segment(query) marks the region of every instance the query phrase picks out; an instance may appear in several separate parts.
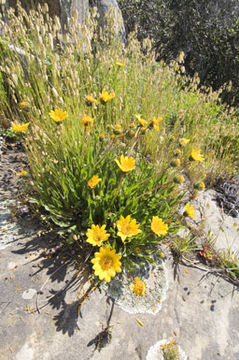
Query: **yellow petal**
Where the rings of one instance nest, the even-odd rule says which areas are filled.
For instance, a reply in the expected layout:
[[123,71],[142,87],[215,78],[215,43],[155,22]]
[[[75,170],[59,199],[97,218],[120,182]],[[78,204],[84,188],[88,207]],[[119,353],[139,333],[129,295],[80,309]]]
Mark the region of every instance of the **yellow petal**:
[[143,327],[144,327],[144,323],[140,320],[137,318],[135,318],[135,319],[140,326]]

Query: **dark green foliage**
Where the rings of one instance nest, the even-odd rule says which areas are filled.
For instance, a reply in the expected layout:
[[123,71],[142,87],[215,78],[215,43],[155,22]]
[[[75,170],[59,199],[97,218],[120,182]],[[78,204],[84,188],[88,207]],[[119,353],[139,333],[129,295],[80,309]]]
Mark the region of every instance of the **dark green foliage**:
[[168,61],[175,59],[180,51],[184,51],[185,55],[185,67],[188,74],[192,75],[196,72],[198,73],[202,84],[212,86],[215,90],[221,87],[226,83],[232,82],[230,87],[225,87],[222,94],[223,100],[233,104],[238,104],[239,96],[238,82],[239,78],[239,5],[237,1],[233,0],[153,0],[149,1],[139,0],[125,1],[127,0],[119,0],[127,31],[130,32],[137,26],[137,35],[140,40],[150,36],[154,41],[154,46],[159,58]]

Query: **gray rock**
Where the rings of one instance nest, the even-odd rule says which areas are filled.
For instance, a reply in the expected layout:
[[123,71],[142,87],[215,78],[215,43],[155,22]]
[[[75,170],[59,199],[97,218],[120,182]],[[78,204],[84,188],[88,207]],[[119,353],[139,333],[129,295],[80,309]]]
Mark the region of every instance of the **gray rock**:
[[213,190],[207,190],[200,193],[193,203],[198,211],[199,210],[202,215],[202,219],[204,223],[204,231],[205,235],[210,235],[215,241],[215,246],[214,244],[216,250],[230,250],[237,255],[239,252],[239,218],[234,218],[227,214],[223,213],[222,209],[217,205],[216,199],[217,193]]
[[65,30],[67,29],[67,24],[69,19],[77,13],[77,19],[79,24],[82,25],[85,23],[85,18],[89,11],[89,0],[60,0],[61,12],[61,21],[62,29]]
[[96,0],[96,4],[100,17],[100,22],[103,28],[104,28],[105,24],[105,17],[108,12],[112,9],[113,9],[115,16],[115,24],[114,22],[115,28],[115,32],[117,36],[119,36],[120,39],[122,43],[126,44],[126,34],[123,20],[122,15],[117,2],[116,0]]
[[[38,4],[42,5],[45,3],[47,3],[49,10],[49,15],[52,17],[56,16],[60,18],[62,27],[62,29],[67,29],[67,23],[68,21],[74,14],[76,10],[78,13],[78,20],[79,24],[85,24],[85,17],[88,13],[89,9],[89,0],[53,0],[55,1],[49,0],[34,0],[36,1],[21,0],[20,2],[24,9],[28,11],[33,8],[37,8]],[[1,6],[1,11],[2,15],[6,18],[6,12],[9,7],[16,8],[17,4],[17,0],[1,0],[2,5]]]
[[[105,294],[94,291],[81,307],[81,314],[77,312],[78,296],[77,287],[69,287],[67,293],[61,292],[46,306],[48,298],[66,286],[66,280],[70,281],[76,270],[70,268],[58,270],[58,266],[50,259],[38,258],[39,254],[34,249],[39,243],[39,239],[13,246],[1,251],[0,274],[0,291],[1,295],[0,310],[0,334],[1,360],[53,360],[57,359],[86,360],[133,360],[146,359],[153,346],[164,339],[172,339],[175,335],[178,344],[189,360],[238,360],[239,352],[238,342],[239,338],[238,326],[239,316],[239,294],[232,285],[212,275],[203,278],[204,272],[193,268],[184,273],[184,267],[180,266],[179,278],[181,282],[174,281],[173,276],[172,259],[168,256],[167,265],[169,286],[166,299],[163,303],[160,311],[156,313],[132,314],[126,312],[116,303],[113,310],[110,323],[112,335],[111,342],[99,352],[94,350],[96,339],[106,325],[111,312],[112,303],[107,301]],[[42,294],[38,294],[38,305],[40,313],[36,312],[36,293],[31,299],[24,296],[30,289],[42,290]],[[82,295],[87,288],[88,282],[84,288],[79,289]],[[13,262],[17,265],[14,269],[8,264]],[[143,327],[139,325],[136,318],[143,322]]]
[[[89,12],[89,0],[37,0],[33,2],[29,2],[28,0],[20,0],[21,4],[28,12],[30,8],[31,10],[33,3],[35,8],[37,8],[37,4],[43,5],[44,3],[48,4],[49,11],[49,15],[52,17],[56,16],[60,18],[62,28],[63,32],[66,32],[70,24],[69,19],[76,16],[77,18],[77,22],[81,25],[85,24],[86,17]],[[122,15],[116,0],[96,0],[96,4],[100,17],[99,21],[104,28],[105,22],[105,17],[109,10],[112,8],[115,14],[115,29],[116,35],[119,35],[121,42],[126,43],[126,35]],[[1,0],[0,5],[0,11],[4,20],[7,20],[7,10],[11,7],[16,8],[17,4],[17,0]]]

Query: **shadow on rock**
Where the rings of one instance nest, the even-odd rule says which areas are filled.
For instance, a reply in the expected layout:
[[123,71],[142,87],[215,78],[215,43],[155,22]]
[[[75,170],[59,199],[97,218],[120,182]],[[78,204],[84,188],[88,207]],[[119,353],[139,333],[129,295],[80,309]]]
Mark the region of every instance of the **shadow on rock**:
[[53,318],[55,322],[57,332],[58,331],[62,331],[64,335],[65,334],[67,333],[70,338],[74,333],[75,329],[76,329],[80,330],[77,323],[78,317],[78,308],[79,304],[78,301],[76,301],[70,304],[67,304],[63,299],[63,309]]
[[[56,331],[60,331],[70,337],[74,334],[75,330],[79,329],[77,322],[79,315],[79,304],[84,299],[79,299],[75,300],[77,296],[76,291],[87,283],[89,279],[88,272],[79,267],[79,259],[77,253],[72,245],[59,243],[59,236],[54,233],[50,233],[39,236],[35,236],[32,240],[22,243],[20,249],[11,251],[16,254],[27,255],[37,255],[23,265],[32,264],[33,272],[29,274],[32,280],[40,277],[44,280],[37,292],[35,303],[36,307],[36,311],[39,315],[42,310],[51,305],[53,313],[53,320],[55,321]],[[85,298],[91,290],[92,286],[90,283],[89,287],[83,297]]]
[[105,347],[111,342],[112,336],[112,332],[110,329],[112,326],[110,324],[114,308],[115,302],[115,300],[109,297],[107,299],[107,304],[110,305],[110,301],[112,302],[111,307],[110,313],[105,327],[103,328],[101,332],[96,335],[87,345],[88,347],[93,345],[95,346],[94,351],[96,350],[101,351],[101,349]]

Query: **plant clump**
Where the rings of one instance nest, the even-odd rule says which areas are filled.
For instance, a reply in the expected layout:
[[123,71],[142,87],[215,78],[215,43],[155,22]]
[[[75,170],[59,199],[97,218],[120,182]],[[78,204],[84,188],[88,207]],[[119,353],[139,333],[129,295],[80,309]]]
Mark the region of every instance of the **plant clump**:
[[161,347],[163,350],[163,352],[164,360],[180,360],[179,349],[176,343],[175,338],[173,338],[170,342],[164,345],[161,345]]
[[[3,34],[0,40],[1,56],[1,72],[11,96],[0,96],[0,110],[8,117],[15,119],[11,130],[24,144],[28,158],[29,172],[25,177],[28,200],[50,228],[58,233],[60,241],[65,241],[74,245],[79,256],[78,264],[87,260],[92,265],[93,279],[108,282],[124,269],[132,270],[144,263],[153,263],[159,254],[163,254],[161,246],[167,242],[167,238],[177,233],[185,219],[177,212],[185,191],[183,187],[185,171],[191,184],[200,182],[200,189],[206,176],[213,178],[219,173],[234,166],[233,154],[214,144],[228,124],[234,124],[235,118],[217,101],[218,93],[202,93],[198,87],[198,80],[179,76],[175,64],[157,63],[154,51],[149,40],[145,42],[145,52],[133,34],[126,48],[114,34],[111,26],[102,34],[98,35],[96,19],[93,12],[86,25],[81,27],[73,19],[72,27],[63,39],[58,19],[45,21],[45,13],[32,11],[28,14],[19,7],[18,17],[9,11],[9,22],[3,25]],[[12,43],[25,51],[27,72],[18,55],[8,46]],[[186,215],[195,219],[194,207],[188,203],[185,208]],[[76,36],[79,30],[82,34],[81,38]],[[141,294],[145,291],[142,285]]]

